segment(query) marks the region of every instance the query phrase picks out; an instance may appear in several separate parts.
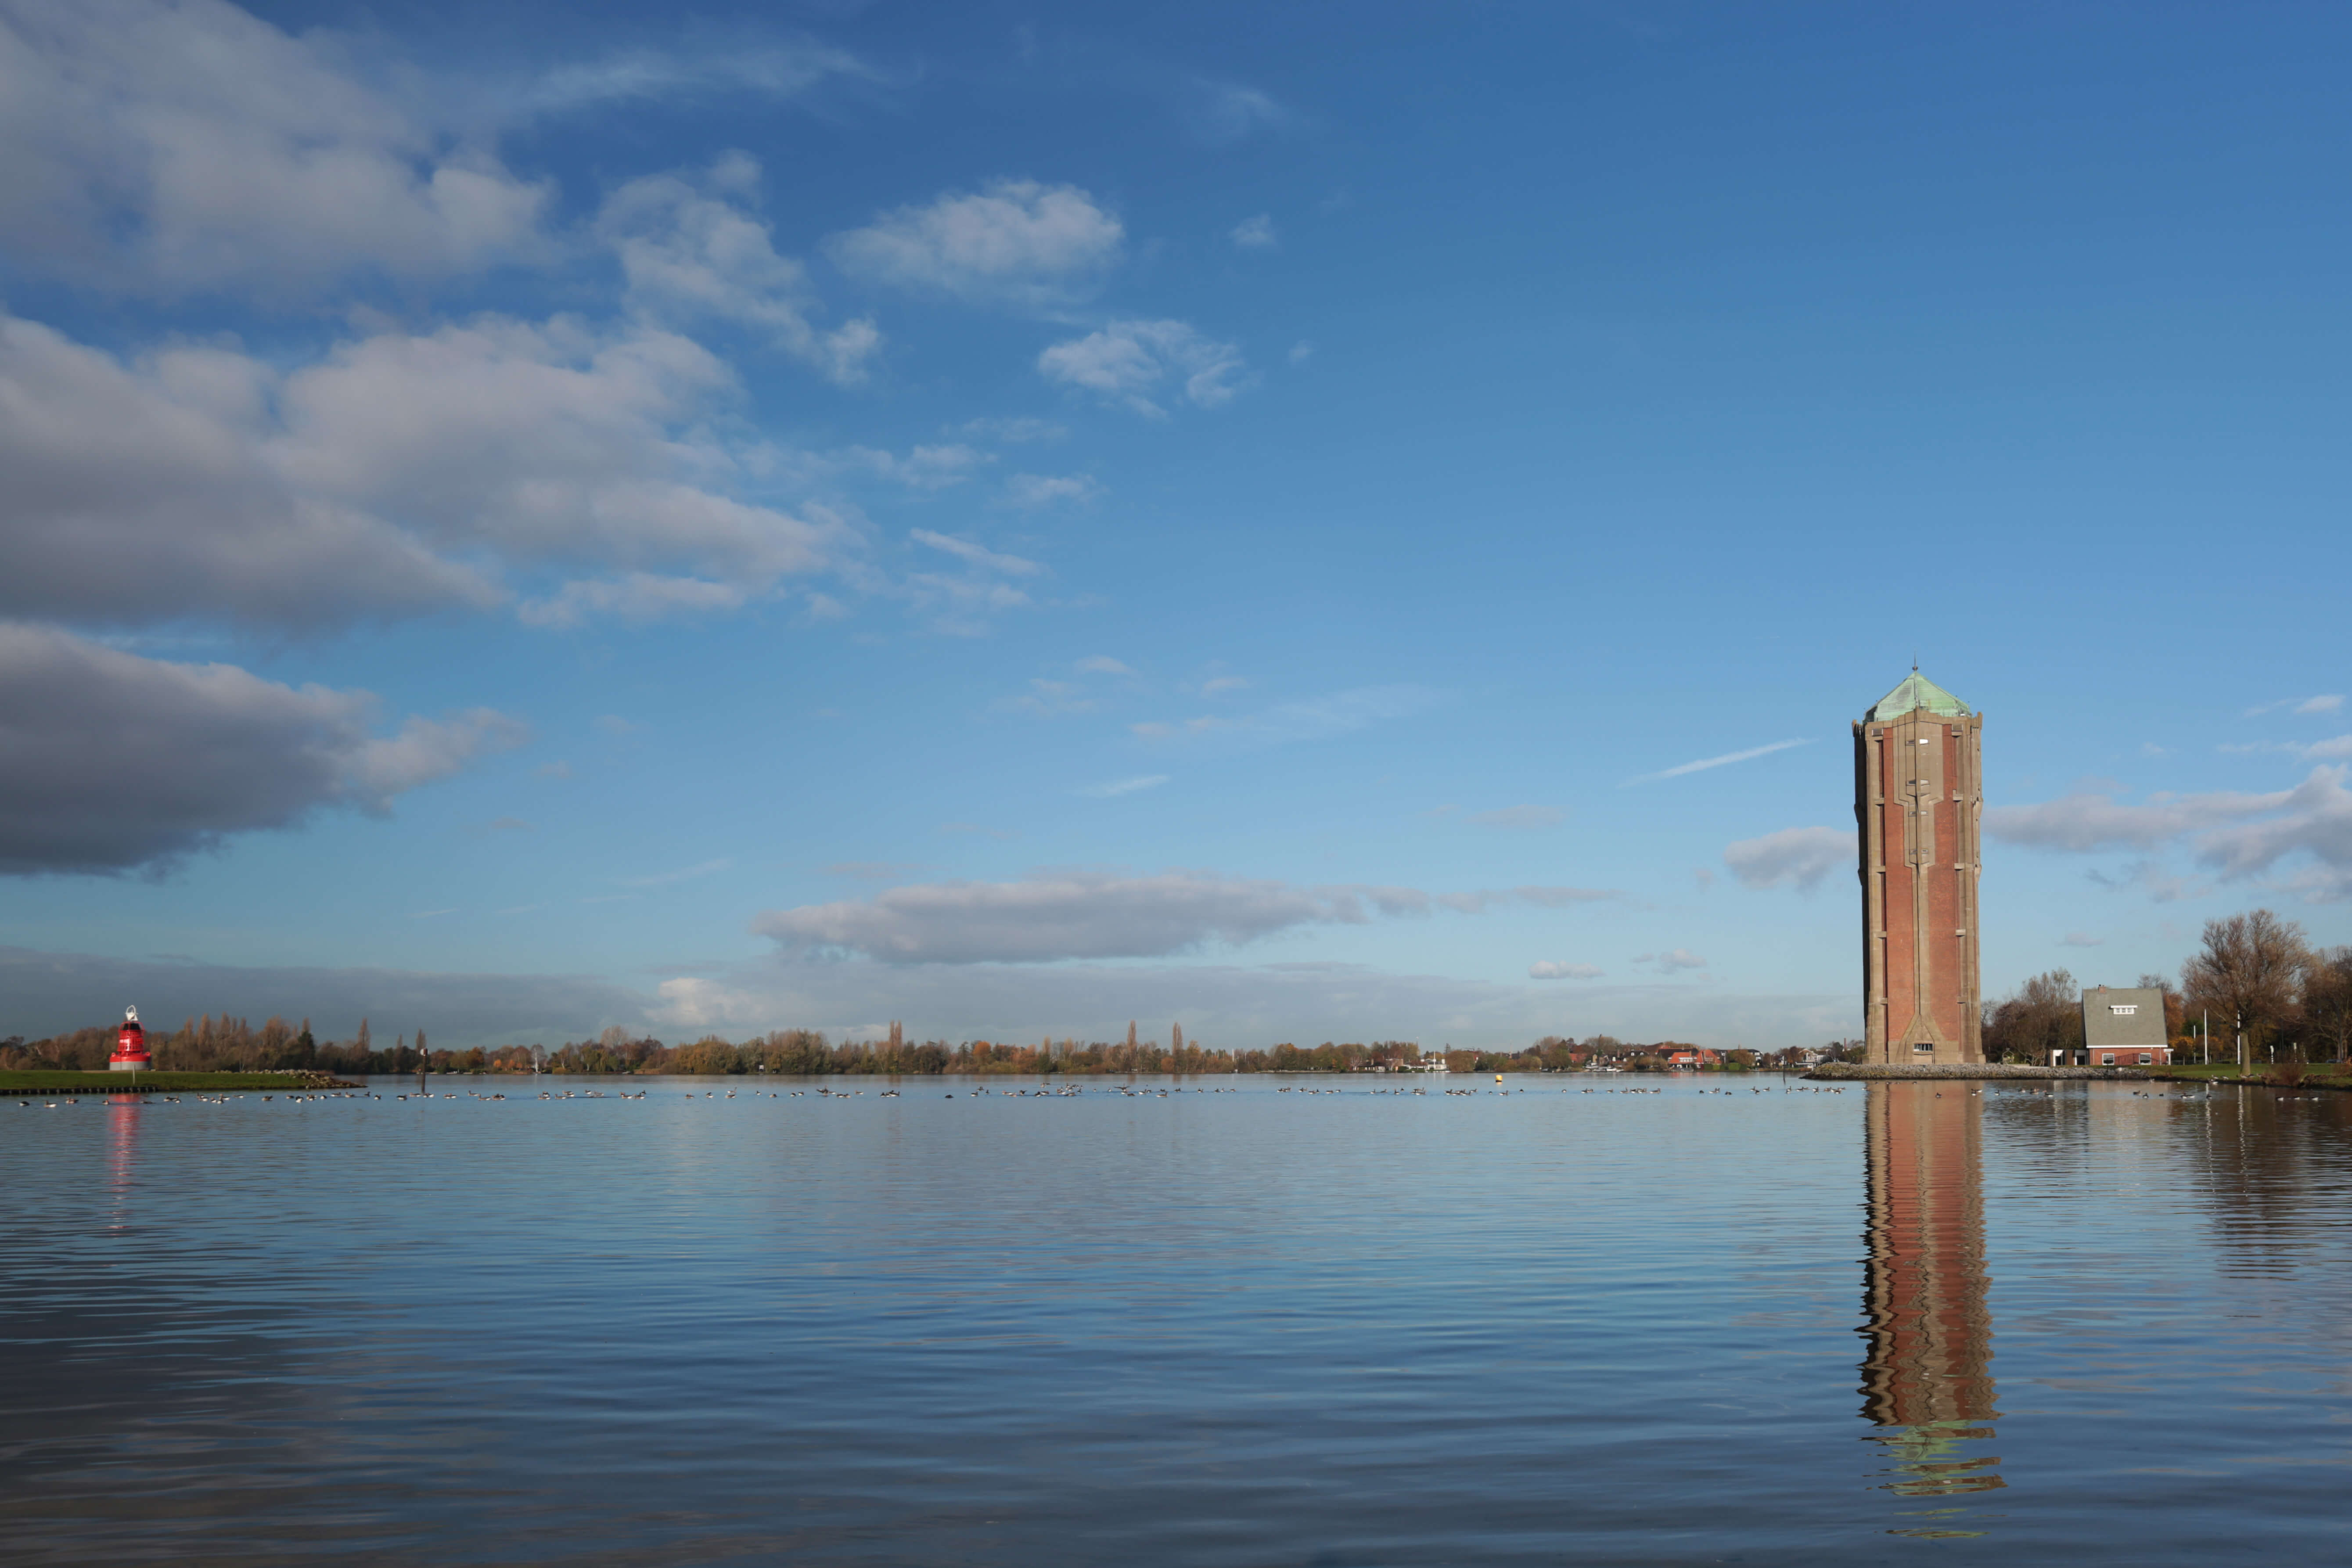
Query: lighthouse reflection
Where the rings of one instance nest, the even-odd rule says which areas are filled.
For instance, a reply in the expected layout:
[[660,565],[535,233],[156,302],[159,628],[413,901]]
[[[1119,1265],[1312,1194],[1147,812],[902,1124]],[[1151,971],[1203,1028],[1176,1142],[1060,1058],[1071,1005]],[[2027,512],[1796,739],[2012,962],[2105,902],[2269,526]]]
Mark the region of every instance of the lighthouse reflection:
[[1867,1215],[1862,1407],[1893,1463],[1892,1490],[1908,1496],[1937,1496],[2001,1489],[1997,1458],[1974,1449],[1993,1437],[1996,1413],[1984,1242],[1981,1167],[1981,1102],[1964,1083],[1870,1083],[1866,1113]]
[[140,1118],[142,1114],[141,1097],[134,1094],[114,1094],[108,1096],[108,1147],[110,1208],[109,1229],[125,1229],[131,1218],[131,1194],[135,1179]]

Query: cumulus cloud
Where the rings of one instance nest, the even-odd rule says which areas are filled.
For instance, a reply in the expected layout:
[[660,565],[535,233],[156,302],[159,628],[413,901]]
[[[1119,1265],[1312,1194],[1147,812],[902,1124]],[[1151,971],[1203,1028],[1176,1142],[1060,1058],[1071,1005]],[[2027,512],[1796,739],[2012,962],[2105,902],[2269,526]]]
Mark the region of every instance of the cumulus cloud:
[[1700,969],[1706,967],[1706,960],[1685,948],[1677,948],[1658,955],[1656,962],[1661,973],[1673,973],[1678,971]]
[[1040,875],[1012,883],[949,882],[889,889],[869,900],[808,906],[760,915],[752,931],[791,948],[851,952],[888,963],[1049,962],[1067,959],[1162,956],[1215,942],[1235,945],[1300,925],[1365,920],[1360,901],[1280,883],[1175,871],[1148,878],[1075,872]]
[[[2156,795],[2141,805],[2120,804],[2110,795],[2082,793],[2039,805],[1987,811],[1986,830],[2006,842],[2051,850],[2090,852],[2118,847],[2152,849],[2179,840],[2190,846],[2199,862],[2214,869],[2224,881],[2281,873],[2285,886],[2320,902],[2352,896],[2352,793],[2345,789],[2346,765],[2318,765],[2293,789],[2263,794],[2223,792],[2189,795]],[[2180,885],[2143,862],[2131,875],[2160,897],[2178,896]],[[2108,886],[2128,885],[2100,878]]]
[[2117,847],[2148,848],[2185,834],[2273,808],[2284,797],[2227,792],[2196,795],[2155,795],[2140,805],[2119,803],[2112,794],[2080,792],[2055,800],[2029,805],[1992,807],[1984,812],[1984,831],[2000,841],[2034,848],[2086,852]]
[[1045,476],[1023,473],[1011,476],[1004,484],[1004,504],[1021,509],[1034,509],[1058,504],[1085,505],[1101,497],[1105,488],[1091,475]]
[[833,236],[824,243],[827,253],[844,271],[873,281],[967,298],[1040,307],[1088,294],[1121,253],[1125,233],[1119,220],[1078,187],[1005,178],[973,193],[949,193],[926,205],[905,206],[882,215],[869,226]]
[[622,262],[630,305],[651,319],[684,326],[716,321],[747,327],[839,383],[862,383],[883,340],[870,319],[856,319],[825,330],[811,324],[815,298],[803,267],[774,251],[770,227],[750,210],[759,190],[760,166],[748,153],[727,153],[702,174],[665,174],[632,180],[611,194],[595,221],[596,233]]
[[520,743],[523,725],[482,709],[438,721],[412,716],[389,737],[371,733],[378,704],[367,692],[281,685],[225,664],[176,664],[140,658],[52,629],[0,622],[0,874],[101,873],[161,868],[241,832],[289,827],[331,806],[382,813],[400,795],[457,772],[475,758]]
[[1513,830],[1536,830],[1558,826],[1565,818],[1564,809],[1556,806],[1538,805],[1522,805],[1474,813],[1466,819],[1475,825]]
[[2345,788],[2347,767],[2316,767],[2301,785],[2273,798],[2264,819],[2240,823],[2209,831],[2199,843],[2199,860],[2216,868],[2224,879],[2271,873],[2284,860],[2300,858],[2303,863],[2288,876],[2288,884],[2317,901],[2330,901],[2352,896],[2352,792]]
[[280,381],[261,363],[222,349],[176,348],[129,365],[39,324],[0,314],[0,612],[115,622],[223,611],[260,620],[302,624],[355,613],[406,613],[451,605],[487,605],[497,589],[471,566],[444,557],[386,520],[289,482],[268,444],[280,433],[268,413]]
[[1529,966],[1528,977],[1536,980],[1586,979],[1601,977],[1604,972],[1594,965],[1552,961],[1539,961]]
[[[100,622],[228,615],[274,626],[496,604],[506,593],[499,569],[534,574],[588,566],[624,574],[601,586],[560,589],[533,613],[556,625],[603,606],[638,615],[655,609],[666,590],[648,574],[704,577],[744,596],[832,563],[850,531],[819,508],[796,516],[726,494],[733,459],[694,430],[736,387],[729,370],[691,341],[645,326],[607,333],[562,320],[535,324],[491,317],[421,334],[388,332],[341,343],[321,360],[288,372],[227,349],[173,349],[128,364],[32,322],[0,317],[0,612]],[[671,585],[678,607],[712,607],[722,595]]]
[[1759,889],[1790,886],[1810,892],[1832,871],[1857,864],[1857,844],[1853,830],[1824,827],[1795,827],[1734,843],[1726,848],[1724,857],[1727,868],[1742,885]]
[[[1245,879],[1181,870],[1139,878],[1096,871],[1040,872],[1013,883],[959,881],[898,887],[864,900],[848,900],[765,913],[754,920],[751,930],[794,952],[849,953],[890,963],[1049,963],[1067,960],[1165,956],[1215,943],[1238,945],[1290,929],[1324,924],[1363,924],[1377,917],[1426,916],[1440,909],[1467,914],[1517,900],[1549,907],[1615,898],[1610,890],[1540,887],[1438,895],[1412,888],[1353,884],[1309,888],[1267,879]],[[1123,781],[1130,788],[1149,787],[1159,780]]]
[[1152,417],[1165,417],[1166,410],[1155,398],[1163,396],[1162,384],[1173,384],[1183,399],[1201,408],[1222,406],[1246,384],[1246,367],[1238,346],[1211,340],[1182,321],[1118,321],[1085,336],[1050,346],[1040,354],[1037,367],[1046,378],[1085,390]]
[[516,177],[484,146],[457,145],[347,72],[323,49],[218,0],[15,0],[0,16],[0,238],[16,260],[91,282],[167,291],[222,288],[307,289],[359,271],[411,279],[463,272],[539,249],[550,187]]

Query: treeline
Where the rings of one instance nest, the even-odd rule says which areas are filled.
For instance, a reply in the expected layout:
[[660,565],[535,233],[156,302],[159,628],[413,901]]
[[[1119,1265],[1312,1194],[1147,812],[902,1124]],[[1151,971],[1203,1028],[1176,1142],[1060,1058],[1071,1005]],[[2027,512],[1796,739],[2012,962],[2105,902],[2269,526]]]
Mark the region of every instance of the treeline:
[[[1133,1028],[1118,1042],[1045,1039],[1036,1043],[911,1041],[895,1023],[885,1038],[830,1040],[822,1031],[779,1030],[736,1042],[714,1035],[675,1046],[615,1026],[587,1041],[450,1050],[431,1047],[423,1029],[379,1046],[366,1019],[349,1041],[320,1040],[306,1019],[295,1024],[273,1016],[257,1029],[245,1018],[226,1015],[189,1020],[175,1031],[150,1030],[146,1041],[157,1069],[173,1071],[324,1071],[342,1076],[502,1073],[841,1076],[944,1075],[1055,1076],[1410,1071],[1440,1056],[1452,1072],[1520,1073],[1612,1066],[1634,1071],[1664,1069],[1673,1053],[1699,1049],[1673,1040],[1637,1045],[1600,1034],[1583,1041],[1549,1035],[1521,1049],[1425,1053],[1415,1041],[1292,1043],[1237,1051],[1207,1047],[1173,1029],[1167,1044],[1138,1038]],[[0,1067],[104,1070],[116,1044],[115,1029],[93,1027],[29,1042],[17,1036],[0,1041]],[[1796,1064],[1801,1053],[1766,1054],[1736,1050],[1709,1054],[1708,1065],[1736,1068]]]
[[[2310,944],[2301,926],[2265,909],[2207,921],[2199,951],[2185,963],[2179,980],[2156,973],[2139,975],[2137,985],[2163,993],[2167,1035],[2179,1058],[2203,1054],[2210,1027],[2213,1060],[2235,1061],[2242,1032],[2249,1059],[2258,1063],[2346,1061],[2352,1057],[2352,947],[2319,948]],[[1983,1040],[1989,1059],[2046,1063],[2050,1052],[2084,1047],[2081,984],[2063,967],[2030,978],[2010,995],[1985,1005]]]

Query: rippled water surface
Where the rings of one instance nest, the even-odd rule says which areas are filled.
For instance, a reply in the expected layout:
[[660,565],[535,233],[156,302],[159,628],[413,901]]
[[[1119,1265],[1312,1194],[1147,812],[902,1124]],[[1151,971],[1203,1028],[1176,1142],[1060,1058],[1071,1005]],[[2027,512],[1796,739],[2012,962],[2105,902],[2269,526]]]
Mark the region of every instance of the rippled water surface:
[[1142,1564],[2330,1563],[2352,1560],[2344,1501],[2352,1443],[2352,1097],[2105,1085],[1817,1088],[1770,1079],[1626,1092],[1622,1080],[1530,1077],[1509,1085],[1242,1078],[1133,1096],[1101,1079],[1066,1098],[1029,1081],[860,1081],[612,1080],[546,1100],[530,1080],[438,1081],[435,1097],[129,1103],[0,1109],[6,1214],[0,1297],[0,1557],[9,1562]]

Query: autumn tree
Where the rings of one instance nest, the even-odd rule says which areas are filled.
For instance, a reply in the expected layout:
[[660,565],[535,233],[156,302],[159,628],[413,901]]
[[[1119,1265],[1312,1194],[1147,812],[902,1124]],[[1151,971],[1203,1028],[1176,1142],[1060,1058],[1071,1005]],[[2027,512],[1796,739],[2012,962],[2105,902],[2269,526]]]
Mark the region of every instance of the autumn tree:
[[2311,957],[2302,928],[2265,909],[2206,921],[2201,949],[2184,964],[2183,978],[2188,1010],[2208,1009],[2226,1025],[2242,1031],[2250,1052],[2259,1047],[2293,1016],[2300,981]]

